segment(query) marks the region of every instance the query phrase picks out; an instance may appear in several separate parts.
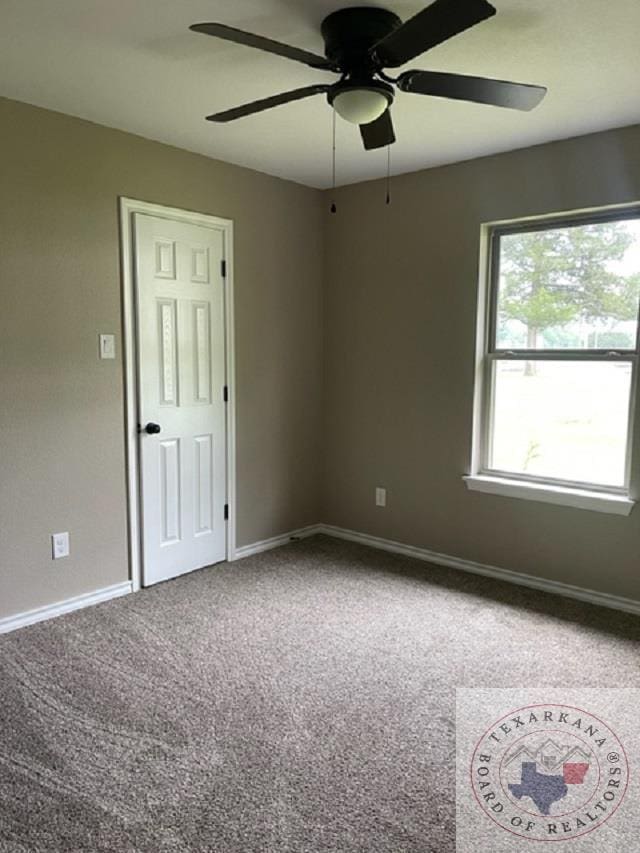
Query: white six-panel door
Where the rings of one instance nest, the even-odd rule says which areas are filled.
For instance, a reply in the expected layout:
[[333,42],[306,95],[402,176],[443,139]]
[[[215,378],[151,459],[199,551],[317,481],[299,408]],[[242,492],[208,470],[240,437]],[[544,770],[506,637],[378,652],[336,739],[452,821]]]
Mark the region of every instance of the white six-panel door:
[[226,479],[224,276],[224,233],[219,230],[138,213],[134,215],[137,321],[139,412],[139,440],[143,581],[146,586],[226,559]]

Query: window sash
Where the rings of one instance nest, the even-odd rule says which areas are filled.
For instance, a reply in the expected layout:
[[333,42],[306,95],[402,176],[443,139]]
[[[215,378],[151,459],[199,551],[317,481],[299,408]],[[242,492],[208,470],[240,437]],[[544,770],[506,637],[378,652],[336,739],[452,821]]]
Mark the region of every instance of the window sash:
[[494,364],[501,361],[530,360],[527,350],[524,355],[510,356],[506,358],[498,354],[486,354],[484,359],[481,421],[480,466],[477,473],[481,475],[501,477],[514,480],[599,492],[610,494],[627,495],[630,489],[634,417],[637,393],[639,359],[637,355],[614,358],[591,357],[578,359],[541,357],[538,361],[562,361],[575,360],[610,363],[629,363],[632,368],[627,416],[625,458],[625,475],[623,485],[619,487],[600,484],[585,480],[575,481],[557,477],[543,477],[491,467],[489,463],[494,432],[495,393]]
[[640,207],[633,208],[577,214],[570,217],[556,217],[532,222],[495,226],[490,230],[489,253],[489,293],[487,322],[485,332],[485,353],[502,353],[509,354],[513,352],[531,353],[526,360],[533,360],[534,354],[539,352],[561,355],[568,352],[575,353],[592,353],[602,355],[609,355],[613,353],[640,355],[640,304],[636,326],[636,348],[606,349],[558,350],[546,349],[542,350],[512,349],[497,348],[497,330],[501,245],[501,237],[519,233],[529,233],[613,222],[640,220]]

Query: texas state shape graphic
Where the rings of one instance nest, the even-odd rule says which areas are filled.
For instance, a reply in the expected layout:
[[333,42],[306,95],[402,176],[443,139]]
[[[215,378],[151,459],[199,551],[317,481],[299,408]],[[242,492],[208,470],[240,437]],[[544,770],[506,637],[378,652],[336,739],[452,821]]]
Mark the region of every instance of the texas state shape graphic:
[[566,796],[568,788],[563,775],[546,775],[537,772],[536,762],[523,762],[521,773],[521,782],[517,784],[509,784],[509,789],[517,799],[527,796],[531,798],[542,815],[549,816],[551,805]]

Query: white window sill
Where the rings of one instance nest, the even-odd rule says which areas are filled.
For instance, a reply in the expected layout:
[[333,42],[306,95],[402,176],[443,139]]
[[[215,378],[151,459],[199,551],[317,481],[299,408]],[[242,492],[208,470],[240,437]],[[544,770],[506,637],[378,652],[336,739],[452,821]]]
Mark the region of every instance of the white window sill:
[[525,499],[601,512],[628,516],[635,505],[634,501],[625,496],[544,484],[531,483],[486,475],[470,475],[463,478],[469,490],[515,498]]

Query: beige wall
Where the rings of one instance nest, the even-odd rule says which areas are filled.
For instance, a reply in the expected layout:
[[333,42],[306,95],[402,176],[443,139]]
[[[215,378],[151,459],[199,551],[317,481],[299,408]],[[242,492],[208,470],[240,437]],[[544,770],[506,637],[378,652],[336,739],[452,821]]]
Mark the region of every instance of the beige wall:
[[[628,518],[468,492],[461,479],[470,461],[479,235],[482,222],[640,200],[640,126],[402,176],[392,181],[392,203],[387,209],[382,181],[345,188],[337,192],[338,215],[330,216],[326,199],[325,378],[326,459],[323,515],[326,522],[456,556],[629,597],[640,599],[640,508]],[[634,492],[640,499],[640,419],[635,430]],[[374,507],[374,487],[380,485],[388,488],[388,505],[385,510]]]
[[[127,580],[121,316],[117,202],[120,195],[231,218],[235,222],[238,503],[238,545],[249,543],[317,521],[319,516],[320,402],[322,359],[322,196],[316,191],[65,116],[0,99],[0,389],[0,618]],[[50,558],[50,533],[70,530],[72,556],[54,563]],[[97,340],[99,332],[117,332],[118,361],[98,361]]]
[[[480,223],[640,199],[640,126],[395,178],[392,205],[386,208],[382,181],[339,189],[337,216],[328,214],[329,195],[58,114],[0,99],[0,290],[0,618],[127,580],[121,317],[117,200],[122,195],[231,218],[235,223],[238,456],[238,545],[243,545],[320,520],[458,556],[640,599],[640,510],[625,518],[467,492],[462,482],[470,457],[479,228]],[[50,532],[70,530],[72,557],[55,563],[50,559]],[[102,362],[96,357],[99,332],[117,332],[118,360]],[[640,497],[640,421],[635,436],[634,491]],[[375,485],[388,487],[388,508],[376,509],[373,499]]]

